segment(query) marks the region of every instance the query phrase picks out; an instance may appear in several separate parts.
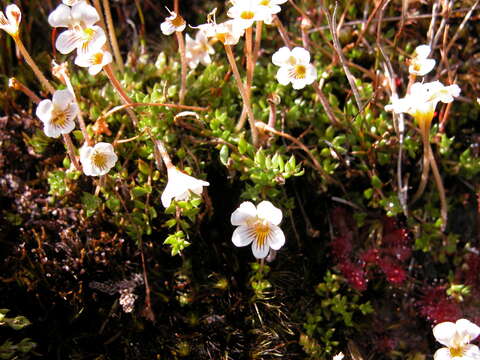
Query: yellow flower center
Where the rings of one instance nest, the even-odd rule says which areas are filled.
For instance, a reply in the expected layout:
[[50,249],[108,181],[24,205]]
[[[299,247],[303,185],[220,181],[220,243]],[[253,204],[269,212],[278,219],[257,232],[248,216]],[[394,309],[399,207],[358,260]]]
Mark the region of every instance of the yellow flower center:
[[92,55],[90,60],[92,65],[101,65],[103,60],[104,54],[101,52],[99,52]]
[[291,70],[289,74],[290,76],[291,77],[295,79],[304,79],[306,76],[306,67],[303,65],[295,65]]
[[67,117],[68,107],[66,110],[62,110],[55,108],[54,108],[52,112],[52,114],[51,123],[56,127],[64,128],[66,125],[67,121]]
[[249,20],[253,19],[255,15],[253,11],[243,11],[240,16],[240,18],[244,19],[245,20]]
[[91,156],[91,160],[94,165],[98,168],[101,169],[105,169],[107,164],[107,158],[106,154],[96,151],[95,150]]
[[85,52],[88,52],[88,50],[90,43],[93,39],[95,35],[96,31],[90,28],[85,28],[83,31],[82,41],[83,40],[82,46],[82,50]]
[[462,347],[457,347],[453,348],[449,348],[452,359],[454,357],[460,357],[464,355],[464,351]]
[[264,0],[260,1],[259,5],[266,6],[270,5],[270,0]]
[[227,38],[227,33],[217,33],[215,36],[215,38],[219,41],[223,43],[225,43]]
[[270,229],[269,224],[261,221],[259,221],[254,225],[254,229],[256,240],[256,244],[257,248],[263,248],[270,233]]
[[185,22],[185,21],[181,16],[177,15],[172,21],[171,19],[171,24],[175,27],[177,28],[183,26]]

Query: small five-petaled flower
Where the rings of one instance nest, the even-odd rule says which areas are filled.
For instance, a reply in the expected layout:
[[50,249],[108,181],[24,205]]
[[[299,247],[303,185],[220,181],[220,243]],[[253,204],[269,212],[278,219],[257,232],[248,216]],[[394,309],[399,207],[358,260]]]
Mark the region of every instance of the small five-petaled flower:
[[82,165],[85,175],[90,176],[101,176],[107,174],[110,170],[115,164],[118,159],[117,155],[115,154],[113,146],[111,144],[103,142],[98,142],[94,147],[88,146],[86,143],[80,150],[80,161]]
[[412,58],[410,61],[409,69],[409,73],[414,75],[423,76],[430,72],[434,67],[437,62],[433,59],[428,58],[431,52],[430,46],[426,45],[419,45],[415,50]]
[[460,319],[455,322],[444,322],[437,325],[433,328],[433,333],[436,340],[446,347],[437,350],[434,355],[434,360],[469,360],[480,359],[480,349],[475,345],[469,343],[480,335],[480,327],[466,319]]
[[167,169],[168,176],[168,180],[167,185],[161,196],[161,201],[164,207],[167,208],[169,207],[173,199],[179,201],[188,199],[192,193],[197,195],[201,195],[203,191],[203,187],[209,186],[209,183],[205,181],[197,179],[184,173],[179,170],[174,166],[172,166]]
[[283,85],[287,85],[291,82],[294,89],[301,89],[308,85],[312,84],[317,79],[317,72],[314,66],[310,62],[310,55],[308,51],[301,47],[296,47],[291,50],[287,47],[283,47],[273,54],[272,63],[280,67],[277,73],[276,77],[279,83]]
[[74,101],[74,95],[68,90],[57,90],[53,95],[52,100],[46,99],[40,102],[36,110],[36,115],[44,123],[44,132],[49,137],[57,138],[62,134],[69,134],[75,127],[75,119],[79,113],[79,109],[77,105]]
[[234,211],[231,216],[231,221],[232,225],[237,226],[232,236],[232,241],[236,247],[242,247],[252,244],[251,248],[254,256],[258,259],[262,259],[266,257],[271,249],[278,250],[285,244],[285,236],[279,225],[282,220],[282,211],[274,206],[270,201],[263,201],[256,206],[251,202],[242,202],[239,208]]

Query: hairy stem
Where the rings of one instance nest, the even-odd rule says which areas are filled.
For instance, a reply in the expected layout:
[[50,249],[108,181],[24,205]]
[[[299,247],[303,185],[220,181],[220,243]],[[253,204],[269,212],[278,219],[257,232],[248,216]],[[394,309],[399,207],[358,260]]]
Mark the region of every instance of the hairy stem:
[[428,152],[429,160],[431,165],[432,171],[436,185],[439,194],[441,205],[442,231],[444,231],[446,227],[448,218],[448,207],[446,197],[445,189],[436,163],[430,143],[428,143],[429,150]]
[[183,35],[183,33],[181,32],[176,31],[175,33],[177,38],[179,49],[181,60],[181,83],[180,96],[179,94],[180,100],[180,104],[184,104],[185,95],[186,91],[186,87],[187,67],[186,54],[185,41]]
[[235,59],[231,46],[224,44],[228,59],[234,75],[241,96],[245,106],[246,106],[248,117],[252,135],[252,141],[254,146],[257,146],[258,142],[258,133],[257,129],[255,125],[255,120],[253,112],[251,105],[249,96],[244,87],[242,81]]
[[46,78],[40,70],[33,59],[31,57],[19,36],[15,36],[14,39],[18,49],[23,57],[27,63],[31,68],[38,79],[45,88],[46,89],[52,94],[55,92],[55,89]]
[[116,64],[120,70],[120,71],[124,72],[124,64],[121,55],[113,22],[111,12],[109,0],[103,0],[103,4],[104,8],[110,41],[114,54]]
[[70,134],[63,134],[63,138],[67,149],[68,154],[71,160],[75,167],[78,171],[82,171],[82,168],[75,154],[75,147],[71,139]]
[[[126,93],[118,79],[116,77],[110,65],[106,65],[103,69],[106,74],[119,95],[124,103],[126,104],[130,104],[134,103],[132,101]],[[138,120],[134,112],[129,108],[126,109],[126,110],[134,125],[136,128],[138,125]]]

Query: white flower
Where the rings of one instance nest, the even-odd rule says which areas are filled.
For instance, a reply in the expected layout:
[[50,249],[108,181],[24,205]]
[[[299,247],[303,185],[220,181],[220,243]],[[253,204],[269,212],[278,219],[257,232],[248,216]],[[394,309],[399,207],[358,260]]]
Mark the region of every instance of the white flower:
[[173,166],[167,169],[168,176],[168,180],[167,185],[164,191],[161,196],[161,200],[164,207],[167,208],[169,207],[173,199],[179,201],[188,199],[190,197],[190,193],[192,192],[197,195],[201,195],[204,186],[209,186],[209,183],[205,181],[197,179],[182,172]]
[[66,27],[68,29],[60,34],[56,41],[56,47],[59,52],[63,54],[68,54],[77,48],[79,53],[89,53],[101,49],[106,42],[106,37],[105,33],[101,27],[93,24],[98,22],[100,18],[95,8],[83,1],[75,3],[71,8],[65,4],[61,4],[49,15],[48,20],[49,24],[53,27]]
[[426,45],[419,45],[415,50],[409,66],[409,73],[414,75],[423,76],[430,72],[434,67],[437,62],[433,59],[428,58],[431,52],[430,46]]
[[19,27],[21,20],[22,15],[20,10],[17,5],[8,5],[5,10],[5,14],[0,10],[0,28],[6,32],[13,37],[18,36],[19,31]]
[[263,21],[268,24],[271,24],[273,19],[273,15],[278,13],[281,11],[281,7],[279,5],[284,3],[288,1],[289,0],[256,0],[258,1],[258,5],[264,8],[265,13],[265,17]]
[[167,9],[168,10],[170,14],[161,25],[161,30],[163,34],[168,36],[174,33],[175,32],[181,32],[185,29],[186,25],[186,21],[179,15]]
[[280,66],[280,68],[277,73],[276,77],[279,83],[283,85],[287,85],[291,82],[294,89],[301,89],[315,81],[317,77],[317,72],[314,66],[310,62],[310,55],[308,51],[301,47],[296,47],[291,50],[286,47],[282,47],[272,56],[272,61],[275,65]]
[[210,45],[207,37],[204,31],[198,31],[196,34],[195,39],[192,39],[187,33],[186,38],[186,56],[187,62],[190,68],[194,69],[201,63],[206,66],[212,62],[210,55],[215,54],[214,48]]
[[107,51],[100,49],[90,53],[82,54],[84,53],[78,54],[75,60],[75,64],[81,67],[88,67],[89,74],[93,76],[98,74],[102,70],[104,66],[112,62],[112,55]]
[[434,355],[434,360],[461,360],[480,359],[480,351],[478,347],[469,343],[480,335],[480,327],[466,319],[461,319],[456,321],[456,323],[450,322],[444,322],[437,325],[433,328],[433,333],[437,341],[446,346],[446,347],[437,350]]
[[339,353],[333,357],[333,360],[343,360],[344,356],[345,355],[341,352]]
[[253,254],[256,258],[260,259],[265,258],[268,254],[271,247],[274,250],[278,250],[285,244],[285,236],[279,225],[282,220],[282,212],[268,201],[263,201],[256,206],[250,202],[243,202],[238,209],[233,212],[231,216],[231,221],[232,225],[237,226],[232,236],[232,241],[236,247],[248,246],[251,242]]
[[82,164],[84,174],[88,176],[101,176],[107,174],[115,164],[117,162],[118,158],[114,151],[113,145],[103,142],[99,142],[93,147],[84,144],[80,150],[80,161]]
[[241,36],[243,36],[245,30],[239,26],[235,21],[231,20],[218,24],[214,23],[210,23],[199,25],[198,27],[200,30],[205,32],[205,34],[208,38],[212,38],[223,43],[225,45],[236,45],[238,42]]
[[424,83],[414,83],[411,87],[410,94],[403,98],[399,99],[393,99],[391,104],[385,106],[385,110],[397,113],[407,113],[414,117],[417,121],[430,120],[433,118],[435,109],[438,102],[449,103],[453,101],[454,97],[458,97],[461,91],[458,85],[454,84],[454,85],[445,86],[439,81]]
[[254,21],[262,21],[270,18],[271,16],[268,11],[267,7],[259,5],[259,0],[238,0],[233,2],[233,6],[227,11],[227,16],[233,19],[239,28],[243,29],[247,29],[253,25]]
[[68,134],[75,128],[75,124],[74,120],[78,114],[79,110],[77,105],[74,101],[74,97],[69,90],[57,90],[53,95],[52,100],[47,99],[40,102],[36,110],[36,115],[44,124],[44,131],[47,136],[55,138],[59,137],[62,134]]

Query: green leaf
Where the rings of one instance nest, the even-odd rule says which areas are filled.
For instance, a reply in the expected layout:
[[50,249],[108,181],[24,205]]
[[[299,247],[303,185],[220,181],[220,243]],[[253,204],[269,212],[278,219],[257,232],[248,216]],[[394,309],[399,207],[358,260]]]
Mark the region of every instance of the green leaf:
[[93,215],[101,204],[102,202],[100,198],[96,196],[89,193],[84,192],[81,201],[85,208],[87,217],[89,217]]

